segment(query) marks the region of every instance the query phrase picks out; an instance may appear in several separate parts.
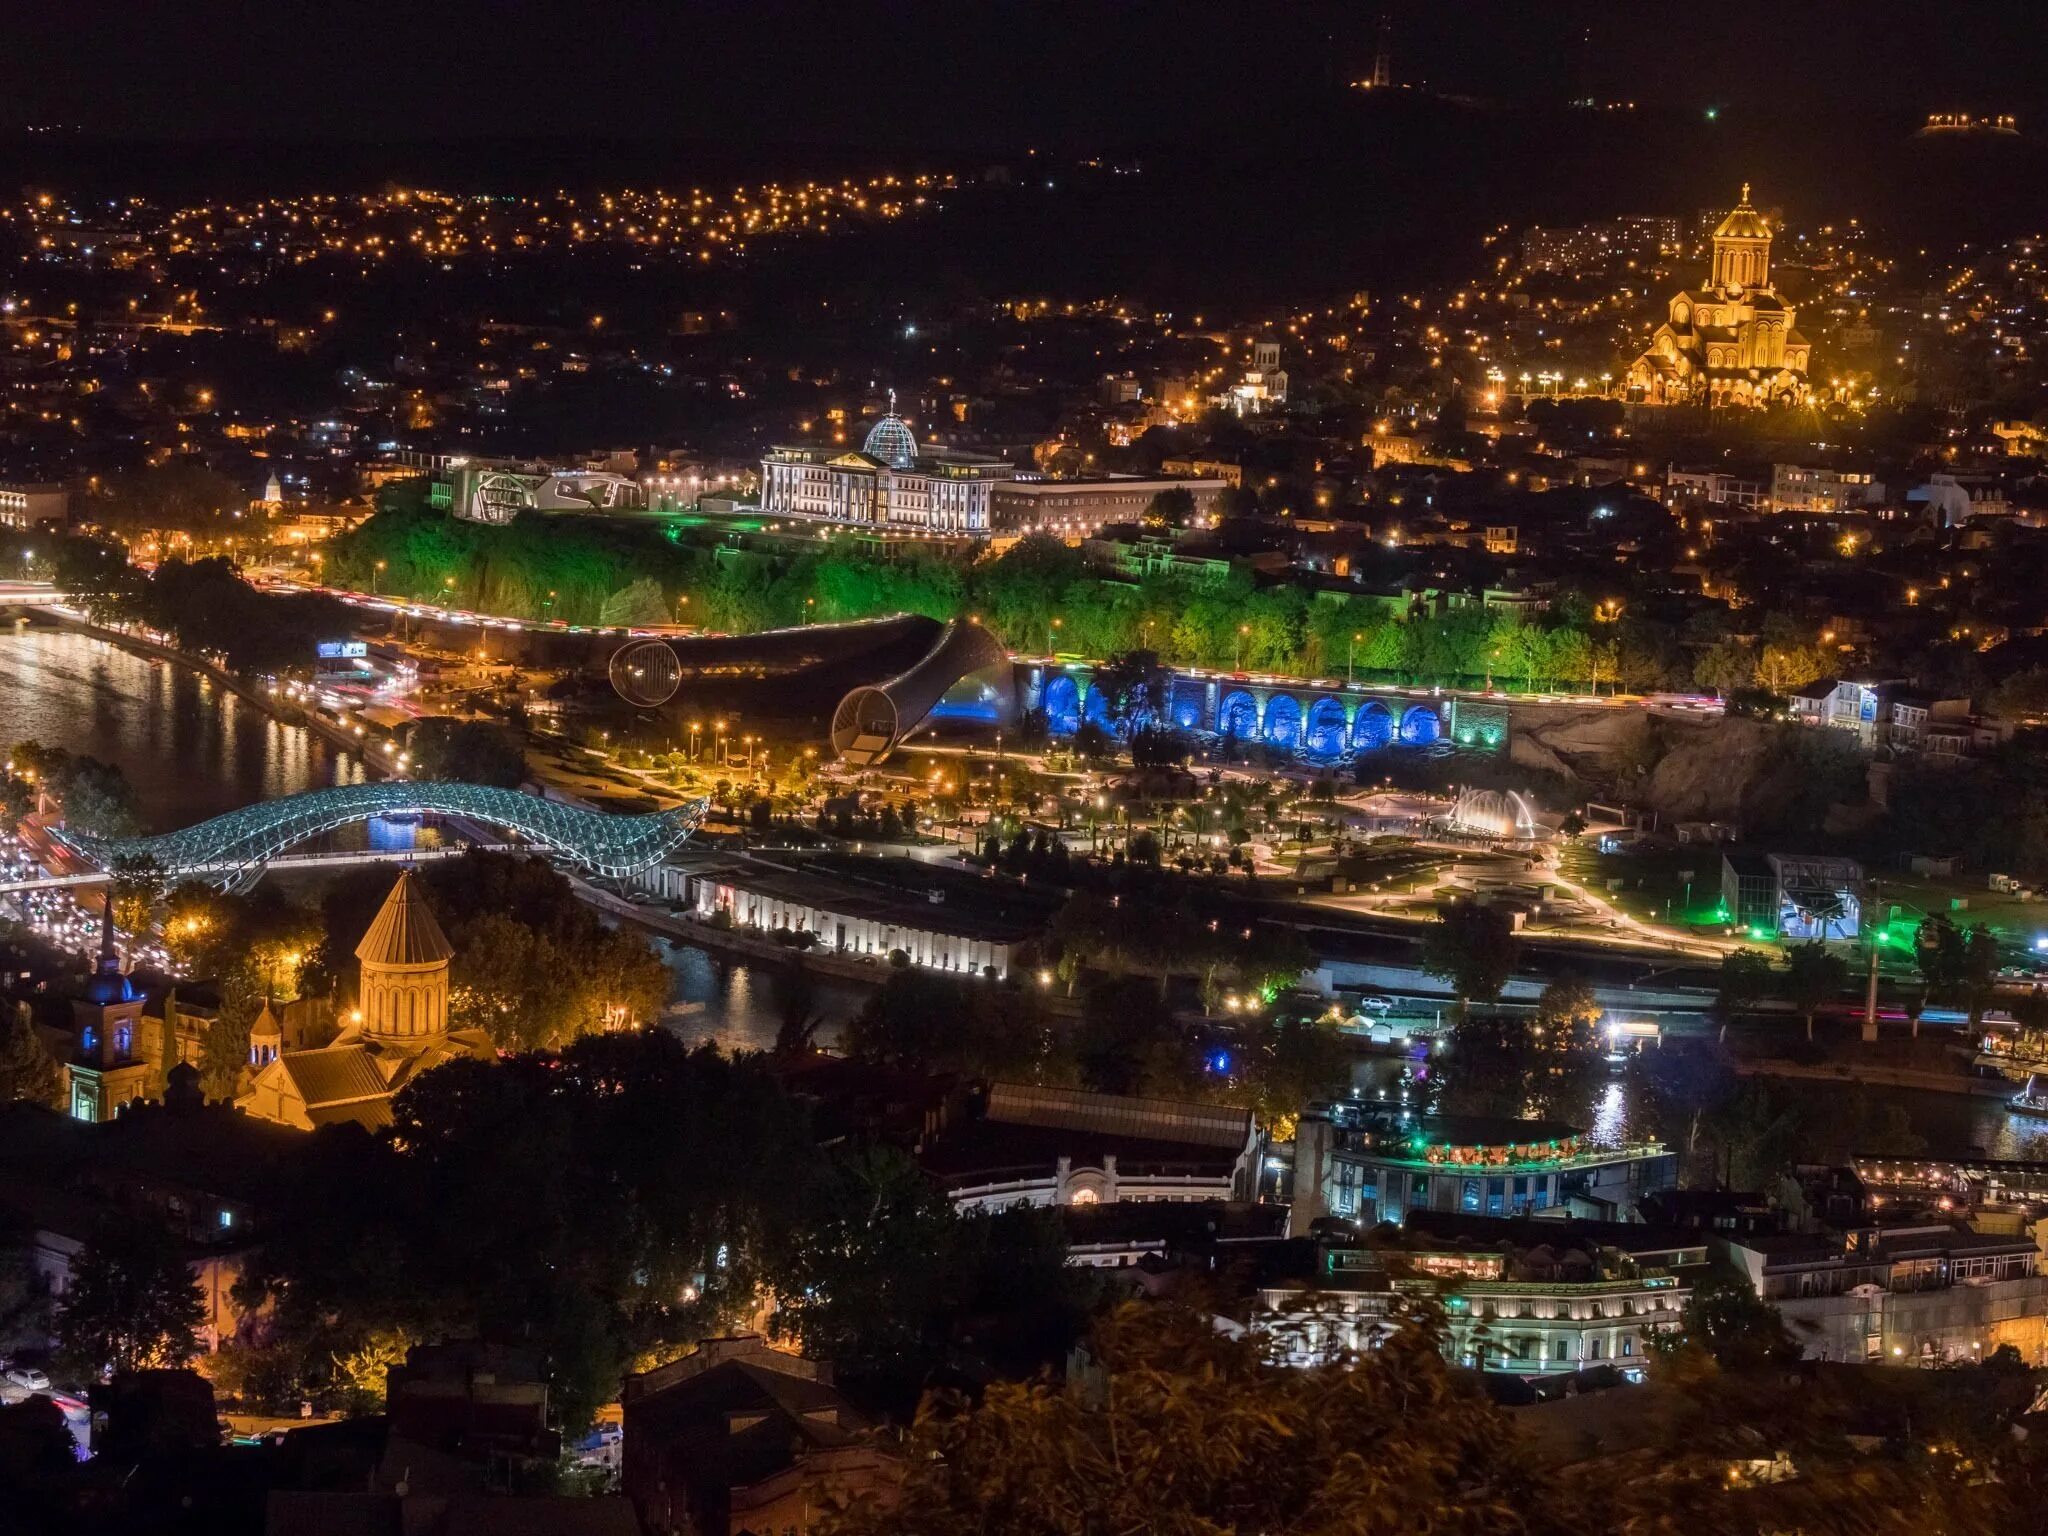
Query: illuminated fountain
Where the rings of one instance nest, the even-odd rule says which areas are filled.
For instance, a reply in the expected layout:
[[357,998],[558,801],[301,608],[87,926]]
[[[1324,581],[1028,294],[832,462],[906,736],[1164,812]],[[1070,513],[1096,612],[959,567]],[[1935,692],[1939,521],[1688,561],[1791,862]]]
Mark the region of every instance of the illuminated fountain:
[[1460,789],[1447,824],[1451,831],[1503,840],[1534,840],[1539,834],[1530,804],[1520,792],[1467,788]]

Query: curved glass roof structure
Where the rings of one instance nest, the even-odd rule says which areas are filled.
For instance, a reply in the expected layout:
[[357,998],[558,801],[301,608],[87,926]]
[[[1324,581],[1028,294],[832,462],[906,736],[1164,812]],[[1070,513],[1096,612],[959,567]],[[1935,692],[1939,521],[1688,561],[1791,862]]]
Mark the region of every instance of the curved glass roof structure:
[[695,831],[709,804],[703,798],[675,809],[627,817],[580,809],[508,789],[455,782],[395,780],[332,787],[251,805],[171,833],[109,840],[60,830],[58,838],[81,855],[108,870],[129,859],[153,859],[169,881],[200,876],[227,885],[297,843],[348,824],[378,817],[429,813],[465,817],[503,828],[565,857],[589,873],[621,877],[653,866],[674,851]]
[[878,420],[865,437],[863,452],[897,469],[909,469],[915,465],[918,453],[917,443],[907,424],[892,412]]

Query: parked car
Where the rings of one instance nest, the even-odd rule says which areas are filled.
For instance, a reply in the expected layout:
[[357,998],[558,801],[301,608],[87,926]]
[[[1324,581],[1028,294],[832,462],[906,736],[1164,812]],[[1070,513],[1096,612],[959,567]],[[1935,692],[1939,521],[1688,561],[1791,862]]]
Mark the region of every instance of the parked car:
[[44,1392],[50,1389],[51,1383],[46,1373],[39,1369],[23,1366],[10,1366],[3,1372],[5,1382],[32,1392]]
[[1393,1010],[1394,1006],[1392,999],[1381,995],[1366,995],[1359,999],[1358,1006],[1361,1012],[1382,1015]]

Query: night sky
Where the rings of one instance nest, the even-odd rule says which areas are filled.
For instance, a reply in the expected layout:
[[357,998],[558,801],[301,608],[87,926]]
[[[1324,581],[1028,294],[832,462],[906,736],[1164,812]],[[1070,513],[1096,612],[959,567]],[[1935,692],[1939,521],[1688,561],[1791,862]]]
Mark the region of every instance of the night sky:
[[[802,143],[944,151],[1036,143],[1067,149],[1203,141],[1250,116],[1271,116],[1366,65],[1380,5],[1319,0],[967,0],[821,4],[776,0],[244,0],[81,0],[41,6],[15,0],[0,31],[0,130],[57,122],[97,135],[154,138],[434,139],[455,136],[660,137],[739,145]],[[1836,123],[1865,112],[1891,117],[1943,109],[2014,112],[2048,132],[2048,13],[2039,0],[1926,0],[1922,3],[1535,3],[1394,3],[1396,76],[1497,103],[1559,99],[1580,87],[1691,111],[1717,101],[1734,113]]]

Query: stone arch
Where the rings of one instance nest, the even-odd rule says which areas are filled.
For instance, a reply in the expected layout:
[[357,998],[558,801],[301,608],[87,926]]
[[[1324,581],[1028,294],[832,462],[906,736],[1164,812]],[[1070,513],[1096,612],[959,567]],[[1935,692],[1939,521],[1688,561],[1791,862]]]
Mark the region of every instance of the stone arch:
[[1428,705],[1418,703],[1408,707],[1401,716],[1399,735],[1401,743],[1408,746],[1424,746],[1433,744],[1440,738],[1442,730],[1441,721],[1434,709]]
[[1225,696],[1219,705],[1217,726],[1219,734],[1242,740],[1255,739],[1259,732],[1259,711],[1253,696],[1246,690],[1235,690]]
[[1316,757],[1333,758],[1342,754],[1346,740],[1346,725],[1343,702],[1333,697],[1325,696],[1315,700],[1308,710],[1304,735],[1304,747],[1309,754]]
[[1351,736],[1353,749],[1359,751],[1373,751],[1382,749],[1391,744],[1394,734],[1393,720],[1387,705],[1377,699],[1369,700],[1360,706],[1353,720]]
[[1082,712],[1084,719],[1104,730],[1112,730],[1107,699],[1103,691],[1091,683],[1083,699]]
[[1302,711],[1299,703],[1292,695],[1278,694],[1268,700],[1263,732],[1265,740],[1272,745],[1289,750],[1296,750],[1302,745]]
[[1077,730],[1082,718],[1079,688],[1072,676],[1060,672],[1048,680],[1043,691],[1043,704],[1049,733],[1056,736],[1070,735]]

